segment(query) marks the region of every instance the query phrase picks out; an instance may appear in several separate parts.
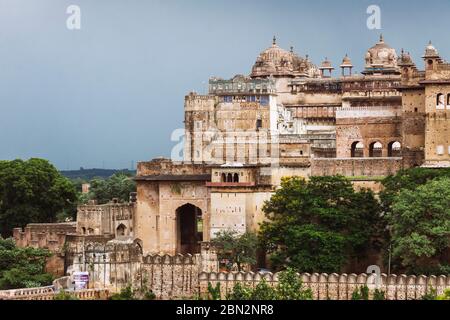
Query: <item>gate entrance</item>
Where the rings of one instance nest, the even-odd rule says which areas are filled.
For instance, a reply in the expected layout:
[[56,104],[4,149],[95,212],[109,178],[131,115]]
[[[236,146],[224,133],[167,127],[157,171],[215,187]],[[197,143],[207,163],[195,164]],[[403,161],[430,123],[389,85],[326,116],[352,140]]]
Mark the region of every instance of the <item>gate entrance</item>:
[[177,228],[177,253],[186,254],[193,254],[200,253],[200,242],[203,241],[203,226],[202,213],[201,209],[191,204],[187,204],[180,207],[176,210]]

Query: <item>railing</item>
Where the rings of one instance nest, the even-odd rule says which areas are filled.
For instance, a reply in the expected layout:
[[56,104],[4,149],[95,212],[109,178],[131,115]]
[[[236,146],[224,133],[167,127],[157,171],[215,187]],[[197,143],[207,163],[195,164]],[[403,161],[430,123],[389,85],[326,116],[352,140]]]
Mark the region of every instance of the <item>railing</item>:
[[[53,300],[58,293],[59,292],[55,291],[53,285],[48,287],[24,289],[9,290],[5,291],[0,291],[0,300]],[[69,294],[80,300],[106,300],[109,296],[109,290],[105,289],[85,289],[87,290],[69,291],[65,291]]]

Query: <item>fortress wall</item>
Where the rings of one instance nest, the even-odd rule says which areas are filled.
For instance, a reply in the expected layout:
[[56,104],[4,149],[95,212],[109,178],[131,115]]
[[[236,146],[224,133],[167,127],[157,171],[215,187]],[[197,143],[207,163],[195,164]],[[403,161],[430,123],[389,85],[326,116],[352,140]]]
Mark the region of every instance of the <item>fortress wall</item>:
[[[137,243],[120,243],[111,241],[106,244],[86,244],[84,252],[71,253],[78,256],[70,270],[89,271],[92,287],[118,291],[130,284],[137,288],[144,286],[153,291],[158,299],[168,299],[191,298],[198,295],[205,297],[208,293],[208,282],[214,286],[220,282],[222,298],[232,291],[234,286],[238,283],[253,287],[264,279],[272,286],[277,286],[279,274],[244,272],[218,272],[218,266],[215,254],[209,250],[203,250],[201,254],[194,255],[152,255],[142,256],[142,251]],[[408,300],[419,299],[432,288],[436,289],[438,294],[442,294],[446,288],[450,288],[450,277],[446,276],[381,275],[378,282],[375,274],[312,274],[304,273],[300,275],[305,288],[311,289],[314,299],[324,300],[328,299],[337,300],[350,300],[354,290],[362,286],[368,286],[372,296],[375,289],[383,290],[387,299],[392,300]],[[86,266],[87,270],[81,267]]]
[[24,229],[20,228],[15,228],[13,231],[13,237],[17,246],[22,248],[29,247],[47,249],[53,254],[46,262],[46,271],[56,276],[60,276],[64,275],[64,259],[62,249],[63,249],[67,234],[76,233],[76,223],[44,223],[42,224],[28,224]]
[[[446,288],[450,288],[450,277],[444,276],[424,276],[390,275],[382,274],[378,287],[375,274],[358,274],[317,274],[304,273],[300,274],[304,287],[311,289],[314,300],[350,300],[355,289],[364,286],[369,288],[369,296],[372,297],[376,288],[385,292],[386,299],[391,300],[412,300],[419,299],[432,288],[436,290],[438,295],[442,294]],[[266,273],[266,274],[248,272],[232,273],[201,273],[199,276],[199,286],[200,294],[204,296],[208,295],[208,282],[214,286],[219,282],[221,287],[222,299],[228,293],[232,291],[234,286],[238,283],[244,284],[254,287],[264,279],[271,286],[276,286],[278,282],[279,274]]]

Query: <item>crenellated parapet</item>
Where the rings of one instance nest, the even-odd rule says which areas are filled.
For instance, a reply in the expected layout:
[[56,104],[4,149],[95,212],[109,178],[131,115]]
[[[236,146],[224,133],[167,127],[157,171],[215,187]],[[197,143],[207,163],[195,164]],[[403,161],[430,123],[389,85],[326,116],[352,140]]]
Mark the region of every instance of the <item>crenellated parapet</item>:
[[[387,300],[410,300],[421,299],[423,295],[430,292],[431,289],[435,289],[438,295],[442,294],[446,288],[450,288],[450,277],[444,275],[438,276],[393,275],[381,274],[379,280],[375,274],[351,274],[303,273],[299,275],[305,288],[310,289],[315,300],[350,300],[354,291],[359,288],[365,286],[369,287],[369,296],[372,297],[375,289],[377,289],[384,292]],[[208,273],[204,272],[199,275],[199,292],[204,295],[208,293],[208,284],[210,283],[214,286],[220,283],[222,297],[233,290],[234,286],[238,283],[246,285],[250,287],[254,287],[263,280],[270,286],[277,286],[279,278],[279,273],[264,273],[242,272],[231,273],[221,272],[218,273],[214,272]]]

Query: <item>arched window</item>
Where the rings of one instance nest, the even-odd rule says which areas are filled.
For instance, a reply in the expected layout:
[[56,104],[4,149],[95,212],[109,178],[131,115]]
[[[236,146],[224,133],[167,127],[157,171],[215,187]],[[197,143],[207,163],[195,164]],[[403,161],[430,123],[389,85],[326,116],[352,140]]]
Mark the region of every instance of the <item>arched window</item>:
[[117,236],[125,236],[126,234],[126,226],[123,224],[121,224],[117,227],[116,232]]
[[231,183],[232,181],[233,183],[233,175],[230,173],[228,173],[227,178],[227,182]]
[[378,141],[370,144],[369,149],[369,157],[382,157],[382,151],[383,145],[379,142]]
[[90,228],[88,228],[88,234],[90,235],[94,235],[94,229]]
[[83,227],[81,229],[83,235],[87,234],[86,233],[86,229],[87,228]]
[[226,182],[227,180],[226,174],[224,173],[222,173],[221,176],[221,182]]
[[445,103],[444,99],[445,99],[444,95],[441,93],[440,92],[437,96],[436,103],[437,103],[436,105],[436,109],[440,110],[445,109]]
[[400,157],[401,155],[402,144],[398,141],[393,141],[388,144],[388,156],[391,157]]
[[238,173],[235,173],[233,177],[233,182],[235,183],[239,183],[239,177]]
[[362,142],[356,141],[357,142],[353,142],[351,146],[351,157],[355,158],[359,157],[363,157],[364,144]]

